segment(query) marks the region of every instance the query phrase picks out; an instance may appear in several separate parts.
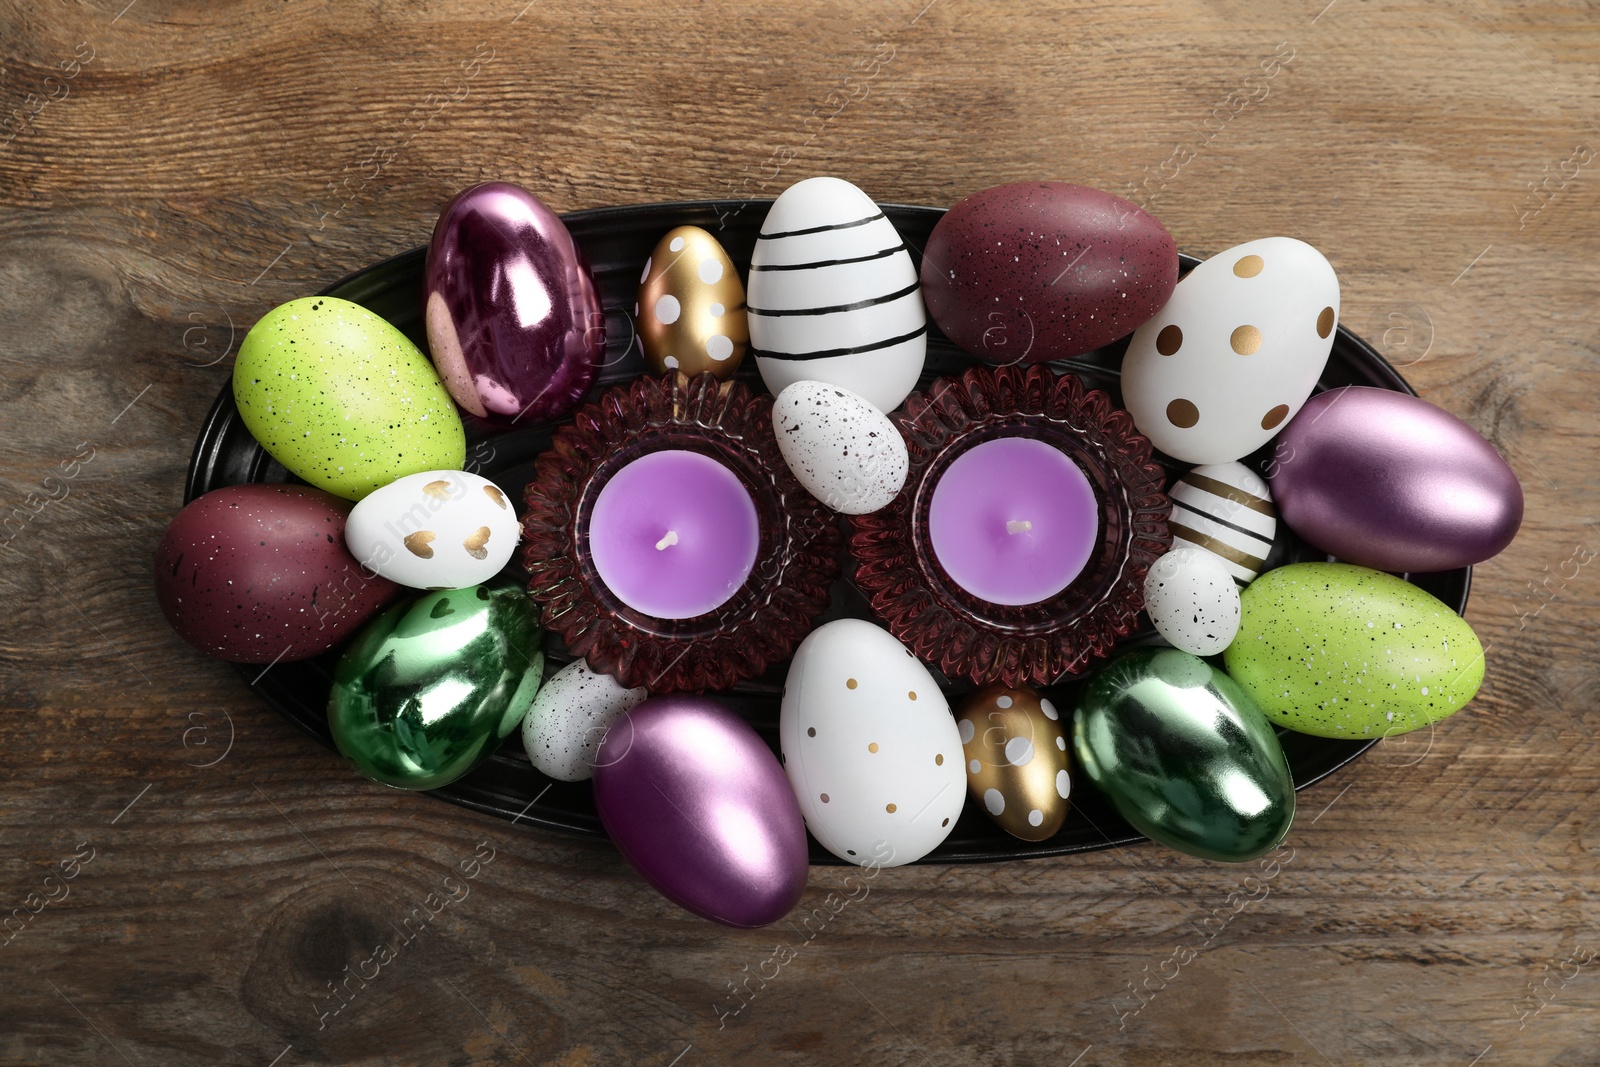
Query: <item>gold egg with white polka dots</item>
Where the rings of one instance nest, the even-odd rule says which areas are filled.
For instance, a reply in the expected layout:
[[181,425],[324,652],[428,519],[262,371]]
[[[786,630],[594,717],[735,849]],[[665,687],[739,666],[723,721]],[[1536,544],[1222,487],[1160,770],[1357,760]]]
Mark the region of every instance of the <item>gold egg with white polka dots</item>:
[[693,226],[679,226],[662,237],[647,260],[641,278],[635,310],[636,329],[646,363],[653,373],[680,372],[690,377],[709,372],[724,381],[732,376],[746,353],[749,338],[745,291],[734,265],[718,241],[706,230]]
[[1061,828],[1070,807],[1071,780],[1068,744],[1058,709],[1033,689],[992,685],[969,696],[956,714],[970,793],[976,803],[1002,830],[1024,841],[1044,841]]

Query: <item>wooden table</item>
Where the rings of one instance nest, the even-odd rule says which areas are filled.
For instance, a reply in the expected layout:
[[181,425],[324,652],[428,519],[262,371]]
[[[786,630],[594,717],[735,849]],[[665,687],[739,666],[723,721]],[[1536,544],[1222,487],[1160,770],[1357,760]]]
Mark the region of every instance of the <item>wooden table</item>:
[[[1593,13],[1576,4],[1373,2],[985,5],[959,0],[839,4],[540,3],[81,2],[4,6],[0,162],[0,504],[14,516],[2,554],[0,904],[31,916],[0,949],[0,1061],[23,1064],[1175,1064],[1600,1063],[1600,829],[1596,829],[1600,478],[1596,474],[1600,80]],[[1432,734],[1388,743],[1302,797],[1288,859],[1267,879],[1146,846],[1036,863],[892,870],[809,942],[789,928],[734,933],[691,917],[649,890],[607,845],[564,838],[368,784],[252,696],[233,669],[192,652],[164,624],[151,593],[150,556],[180,497],[189,448],[247,327],[269,307],[423,241],[450,193],[489,177],[521,182],[558,209],[715,196],[768,196],[808,174],[844,175],[883,201],[945,205],[986,185],[1027,178],[1070,179],[1146,203],[1193,254],[1280,232],[1315,243],[1340,271],[1344,323],[1379,346],[1427,398],[1467,419],[1507,456],[1528,491],[1522,535],[1476,573],[1468,617],[1488,647],[1488,680],[1473,705]],[[372,951],[448,876],[465,890],[373,975]],[[848,872],[816,868],[802,908],[819,908]],[[778,943],[799,945],[776,975],[769,959]]]

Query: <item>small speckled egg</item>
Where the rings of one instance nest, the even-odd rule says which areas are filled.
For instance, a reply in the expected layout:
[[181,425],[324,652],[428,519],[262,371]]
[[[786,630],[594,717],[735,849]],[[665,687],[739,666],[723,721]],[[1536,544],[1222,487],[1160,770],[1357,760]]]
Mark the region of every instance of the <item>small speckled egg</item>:
[[344,532],[350,503],[308,486],[248,483],[216,489],[194,500],[174,517],[157,550],[154,587],[163,612],[179,635],[200,650],[230,661],[252,663],[302,660],[339,645],[400,592],[394,583],[362,569],[345,546]]
[[454,404],[427,358],[393,325],[357,304],[331,297],[308,297],[281,304],[258,320],[241,344],[232,375],[233,394],[246,427],[274,459],[303,480],[346,499],[357,500],[400,477],[420,471],[461,468],[465,461],[465,434]]
[[1169,522],[1174,547],[1189,546],[1203,549],[1219,558],[1241,589],[1261,573],[1273,545],[1278,523],[1273,498],[1264,479],[1240,462],[1195,466],[1180,477],[1168,491],[1173,506]]
[[909,460],[906,445],[898,430],[882,412],[860,396],[839,387],[813,381],[799,381],[786,387],[772,405],[776,440],[787,464],[806,491],[837,512],[854,515],[867,514],[885,507],[898,495],[906,478]]
[[1203,262],[1180,281],[1160,310],[1134,332],[1123,358],[1121,382],[1124,402],[1138,429],[1166,454],[1191,463],[1219,464],[1241,459],[1267,442],[1292,419],[1313,391],[1330,354],[1340,306],[1339,283],[1334,269],[1317,249],[1291,237],[1268,237],[1232,247]]
[[663,235],[646,263],[638,292],[635,323],[646,363],[655,374],[677,371],[691,377],[708,372],[722,380],[733,376],[748,347],[749,333],[744,287],[730,258],[714,237],[703,228],[682,225]]
[[1144,585],[1145,608],[1156,628],[1173,647],[1197,656],[1209,656],[1221,653],[1233,640],[1239,629],[1241,611],[1239,590],[1221,559],[1205,550],[1181,546],[1166,553],[1149,568]]
[[1060,828],[1068,812],[1071,789],[1068,748],[1061,718],[1055,706],[1032,689],[992,685],[969,696],[956,715],[970,794],[996,824],[1013,836],[1026,841],[1043,841],[1053,836]]
[[520,536],[520,526],[508,495],[488,479],[472,473],[444,470],[411,474],[371,493],[354,507],[344,530],[351,553],[369,569],[404,586],[427,589],[454,589],[482,583],[497,574],[511,557]]
[[581,658],[566,665],[544,683],[522,723],[521,734],[524,747],[533,766],[551,778],[563,781],[581,781],[593,777],[597,750],[608,728],[616,719],[645,700],[649,694],[645,688],[626,688],[610,675],[593,672]]
[[785,769],[808,828],[821,845],[847,862],[878,867],[902,865],[919,859],[942,843],[961,813],[966,795],[960,736],[943,695],[926,668],[902,644],[877,625],[847,617],[823,624],[806,637],[794,654],[785,684],[779,720],[779,736]]
[[1226,668],[1273,722],[1298,732],[1333,738],[1374,738],[1418,729],[1454,713],[1470,701],[1484,678],[1484,650],[1466,621],[1434,596],[1392,575],[1349,564],[1309,562],[1280,567],[1258,578],[1242,594],[1242,620],[1238,636],[1225,653]]

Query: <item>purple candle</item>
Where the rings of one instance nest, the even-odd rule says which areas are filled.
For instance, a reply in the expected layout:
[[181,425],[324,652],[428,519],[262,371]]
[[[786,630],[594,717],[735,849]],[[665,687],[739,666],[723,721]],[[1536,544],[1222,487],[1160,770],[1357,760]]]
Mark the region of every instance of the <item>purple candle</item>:
[[1096,546],[1099,532],[1098,502],[1086,476],[1068,456],[1048,444],[1028,438],[1010,437],[982,442],[956,458],[935,485],[930,506],[929,535],[935,557],[953,581],[965,591],[985,601],[1001,605],[1027,605],[1047,600],[1066,588],[1085,566]]
[[686,619],[713,611],[732,597],[746,581],[757,558],[760,537],[757,513],[748,491],[732,472],[713,458],[687,450],[667,450],[646,455],[622,468],[601,488],[590,518],[588,538],[594,566],[609,591],[631,609],[660,619]]

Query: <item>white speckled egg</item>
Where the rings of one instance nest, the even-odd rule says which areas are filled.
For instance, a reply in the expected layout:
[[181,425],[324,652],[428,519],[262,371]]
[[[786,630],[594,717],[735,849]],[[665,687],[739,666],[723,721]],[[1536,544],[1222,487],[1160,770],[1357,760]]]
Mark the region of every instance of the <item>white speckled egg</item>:
[[873,866],[898,866],[921,858],[944,841],[961,813],[967,787],[961,738],[944,697],[926,668],[887,631],[862,620],[840,619],[815,629],[795,652],[785,685],[779,723],[780,743],[787,773],[810,832],[826,849],[848,862]]
[[1144,585],[1145,608],[1156,628],[1173,647],[1196,656],[1218,655],[1232,643],[1239,629],[1241,617],[1241,597],[1233,578],[1220,559],[1207,551],[1190,547],[1180,547],[1165,553],[1149,568]]
[[1310,395],[1328,359],[1340,306],[1339,281],[1331,265],[1314,247],[1290,237],[1270,237],[1235,246],[1202,263],[1178,283],[1165,307],[1133,333],[1122,366],[1123,401],[1139,430],[1166,454],[1192,463],[1215,464],[1237,460],[1265,444],[1294,416]]
[[917,273],[901,236],[870,197],[851,183],[835,177],[813,177],[787,188],[770,207],[753,250],[747,290],[749,333],[758,368],[769,390],[776,395],[800,379],[822,381],[851,390],[885,413],[897,408],[916,384],[926,353],[926,316]]
[[458,589],[484,582],[499,572],[509,560],[520,537],[520,525],[508,495],[487,478],[457,470],[441,470],[408,475],[376,490],[357,503],[346,522],[345,535],[349,551],[369,570],[402,585],[425,589]]
[[1265,481],[1257,473],[1239,462],[1197,466],[1181,476],[1168,491],[1173,506],[1169,522],[1174,548],[1186,545],[1202,548],[1220,558],[1241,588],[1256,578],[1264,566],[1276,536],[1277,520],[1273,497]]
[[581,658],[566,665],[543,684],[522,722],[521,733],[524,748],[533,766],[551,778],[563,781],[585,781],[593,776],[597,749],[609,726],[623,714],[644,701],[649,694],[644,687],[628,689],[610,675],[593,672]]
[[909,457],[903,438],[887,417],[865,399],[840,387],[813,381],[800,381],[787,386],[774,402],[773,419],[776,440],[787,465],[808,492],[835,511],[853,515],[867,514],[883,508],[897,496],[906,479]]

